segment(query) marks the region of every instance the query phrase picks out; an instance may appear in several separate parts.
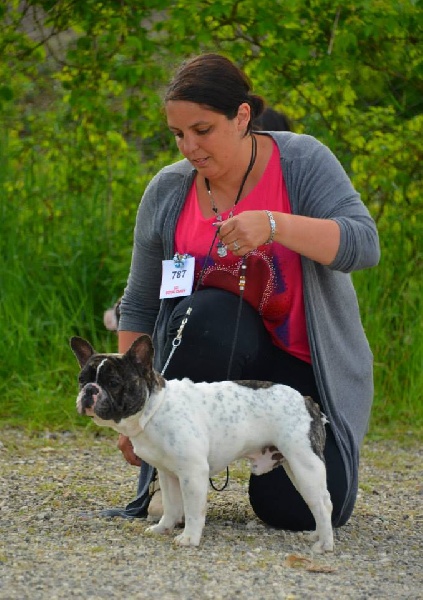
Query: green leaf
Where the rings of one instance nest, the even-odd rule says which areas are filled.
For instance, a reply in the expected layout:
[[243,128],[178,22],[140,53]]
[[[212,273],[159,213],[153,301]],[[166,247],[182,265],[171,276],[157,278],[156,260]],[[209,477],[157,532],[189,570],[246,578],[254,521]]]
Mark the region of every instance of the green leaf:
[[8,86],[3,85],[1,86],[0,87],[0,97],[2,100],[9,101],[13,99],[14,95],[13,90]]

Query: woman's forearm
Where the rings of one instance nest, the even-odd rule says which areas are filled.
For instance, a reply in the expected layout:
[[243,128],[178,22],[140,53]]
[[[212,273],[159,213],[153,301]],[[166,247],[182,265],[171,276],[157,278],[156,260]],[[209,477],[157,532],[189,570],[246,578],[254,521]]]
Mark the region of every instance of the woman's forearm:
[[118,331],[118,349],[119,353],[125,353],[130,347],[135,340],[142,334],[141,332],[125,331]]
[[336,221],[328,219],[319,219],[296,215],[275,212],[273,215],[276,225],[274,241],[281,243],[286,247],[312,260],[327,266],[332,263],[338,253],[340,242],[340,227]]

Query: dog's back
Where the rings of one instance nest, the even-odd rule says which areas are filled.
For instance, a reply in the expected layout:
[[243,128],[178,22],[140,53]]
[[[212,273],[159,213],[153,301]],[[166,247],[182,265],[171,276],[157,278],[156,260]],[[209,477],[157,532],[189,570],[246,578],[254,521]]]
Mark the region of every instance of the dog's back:
[[[253,454],[267,446],[276,445],[282,454],[289,454],[290,448],[310,439],[310,431],[313,421],[307,409],[304,398],[300,393],[290,387],[278,384],[268,384],[264,386],[261,382],[236,382],[194,383],[188,379],[167,381],[165,387],[159,394],[165,394],[160,408],[151,418],[151,426],[144,432],[154,445],[161,445],[165,439],[172,440],[172,453],[180,457],[181,461],[191,460],[192,456],[199,455],[207,457],[211,473],[219,472],[234,460]],[[133,443],[143,445],[144,434]],[[141,455],[145,448],[138,447]],[[321,422],[315,425],[324,428]]]

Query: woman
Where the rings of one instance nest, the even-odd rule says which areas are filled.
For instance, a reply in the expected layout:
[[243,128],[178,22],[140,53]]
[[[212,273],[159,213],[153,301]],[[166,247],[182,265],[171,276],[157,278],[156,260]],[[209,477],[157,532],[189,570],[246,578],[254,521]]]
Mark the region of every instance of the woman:
[[[319,403],[329,420],[325,452],[329,489],[332,498],[334,527],[346,523],[352,512],[357,494],[359,449],[367,427],[373,395],[372,356],[364,333],[349,272],[376,265],[380,257],[376,226],[343,169],[329,149],[310,136],[281,132],[253,132],[251,123],[261,115],[265,104],[259,96],[252,94],[247,78],[231,61],[217,54],[204,54],[182,64],[170,84],[165,97],[167,123],[185,160],[162,169],[148,185],[138,211],[131,268],[121,307],[119,350],[123,353],[142,332],[153,335],[157,370],[163,369],[187,307],[192,306],[180,343],[166,368],[165,377],[212,381],[231,379],[268,380],[292,386]],[[281,467],[264,476],[250,476],[249,499],[257,516],[271,526],[293,530],[313,529],[315,520]],[[162,260],[171,260],[175,254],[195,256],[195,281],[201,283],[192,296],[160,300]],[[143,464],[138,499],[127,507],[126,516],[145,514],[147,487],[153,469]],[[140,464],[127,438],[121,438],[119,445],[129,463]]]

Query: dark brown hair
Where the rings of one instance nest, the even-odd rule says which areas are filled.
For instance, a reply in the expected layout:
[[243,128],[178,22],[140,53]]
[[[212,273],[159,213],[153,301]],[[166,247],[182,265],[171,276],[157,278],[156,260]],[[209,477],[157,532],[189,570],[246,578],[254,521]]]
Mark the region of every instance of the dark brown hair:
[[247,76],[233,63],[222,55],[208,53],[193,58],[182,63],[169,84],[164,99],[165,103],[169,101],[186,101],[198,104],[224,115],[229,119],[233,119],[237,114],[239,106],[244,102],[249,104],[251,111],[251,116],[248,131],[252,129],[252,122],[260,115],[264,108],[264,100],[259,96],[251,93],[251,84]]
[[256,129],[266,131],[292,131],[292,127],[290,122],[288,118],[284,113],[276,111],[268,106],[261,114],[253,123],[253,128]]

